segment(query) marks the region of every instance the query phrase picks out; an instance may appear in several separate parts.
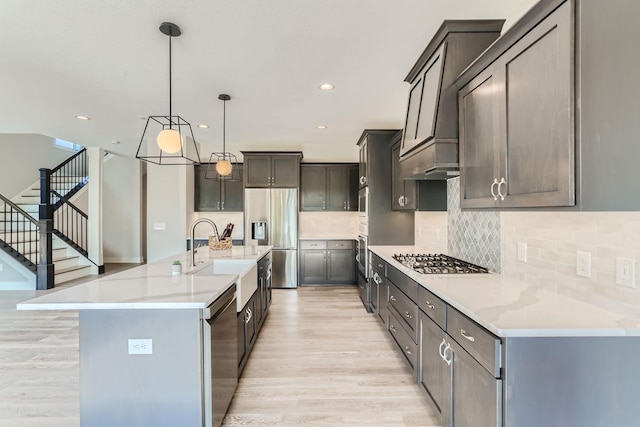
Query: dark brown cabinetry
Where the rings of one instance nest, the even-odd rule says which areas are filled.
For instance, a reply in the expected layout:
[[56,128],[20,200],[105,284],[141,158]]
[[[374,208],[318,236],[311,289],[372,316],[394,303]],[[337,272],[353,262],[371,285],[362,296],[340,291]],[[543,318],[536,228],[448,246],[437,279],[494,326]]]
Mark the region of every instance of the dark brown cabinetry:
[[504,21],[500,20],[466,20],[462,21],[446,20],[441,26],[423,52],[405,79],[410,85],[404,130],[400,147],[401,169],[400,173],[402,177],[447,179],[450,173],[458,170],[458,120],[456,88],[451,85],[461,72],[494,41],[498,38]]
[[299,183],[299,169],[302,156],[302,152],[242,152],[244,157],[244,186],[247,188],[265,188],[269,187],[292,188],[298,187]]
[[300,284],[354,284],[356,280],[355,242],[350,240],[302,240],[300,243]]
[[357,193],[358,183],[357,179],[358,165],[352,164],[329,165],[302,164],[300,169],[301,183],[301,196],[300,211],[354,211],[358,210],[357,201]]
[[[243,211],[244,194],[242,181],[218,181],[206,179],[205,175],[207,170],[208,164],[195,165],[194,176],[195,180],[194,185],[194,208],[196,212],[227,211],[235,211],[239,212]],[[238,165],[241,171],[244,165]]]
[[392,209],[398,211],[446,211],[447,207],[446,180],[418,180],[404,179],[400,162],[400,133],[392,141],[392,149],[391,153],[392,159],[391,171],[392,175],[392,184],[391,199]]
[[571,46],[571,5],[567,2],[543,20],[461,89],[459,93],[461,172],[461,208],[504,207],[570,206],[575,204],[574,139],[571,117],[573,106],[573,58]]
[[359,153],[359,166],[358,187],[361,188],[367,186],[368,160],[368,136],[364,134],[359,143],[360,148]]

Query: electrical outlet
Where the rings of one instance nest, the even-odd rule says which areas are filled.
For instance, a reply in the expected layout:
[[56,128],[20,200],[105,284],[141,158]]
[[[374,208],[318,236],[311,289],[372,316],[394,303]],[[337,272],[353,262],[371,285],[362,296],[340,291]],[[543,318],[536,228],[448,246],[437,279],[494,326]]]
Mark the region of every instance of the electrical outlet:
[[627,287],[635,288],[635,259],[633,259],[622,257],[616,257],[616,284]]
[[589,252],[577,251],[577,255],[576,274],[583,277],[591,278],[591,253]]
[[153,226],[154,226],[154,230],[165,230],[166,228],[166,223],[154,223]]
[[152,339],[128,339],[128,354],[132,355],[133,354],[152,354],[153,352]]
[[527,248],[528,246],[526,242],[518,242],[517,245],[517,257],[518,261],[525,263],[527,263]]

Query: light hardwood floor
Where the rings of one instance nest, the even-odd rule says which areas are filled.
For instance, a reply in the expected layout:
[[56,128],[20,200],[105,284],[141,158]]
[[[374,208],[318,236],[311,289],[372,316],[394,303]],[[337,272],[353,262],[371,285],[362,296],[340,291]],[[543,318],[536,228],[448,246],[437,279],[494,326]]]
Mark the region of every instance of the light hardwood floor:
[[[308,425],[341,426],[356,425],[379,426],[438,426],[439,418],[425,395],[413,381],[411,375],[375,316],[365,313],[355,287],[307,287],[296,290],[274,290],[271,310],[244,371],[224,424],[228,426],[249,425],[293,426]],[[79,421],[78,312],[19,312],[15,310],[15,303],[34,296],[34,292],[5,292],[0,293],[0,427],[77,427]]]

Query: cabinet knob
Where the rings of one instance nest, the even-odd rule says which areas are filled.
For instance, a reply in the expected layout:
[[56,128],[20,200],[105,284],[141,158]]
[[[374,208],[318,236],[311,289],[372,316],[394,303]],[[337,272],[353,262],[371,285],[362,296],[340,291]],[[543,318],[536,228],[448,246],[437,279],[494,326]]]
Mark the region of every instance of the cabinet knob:
[[224,202],[225,201],[221,202],[221,209],[224,210]]
[[345,202],[347,201],[343,202],[343,209],[345,209],[346,211],[347,207],[347,202]]

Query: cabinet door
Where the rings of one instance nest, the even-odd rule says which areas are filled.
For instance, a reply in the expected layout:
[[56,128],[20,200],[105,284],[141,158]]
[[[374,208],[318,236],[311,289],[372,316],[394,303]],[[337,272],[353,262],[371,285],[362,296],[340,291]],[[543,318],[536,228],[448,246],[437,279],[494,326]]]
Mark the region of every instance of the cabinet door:
[[498,132],[498,123],[499,99],[496,94],[499,84],[495,81],[498,77],[494,75],[494,68],[490,67],[473,80],[459,92],[460,148],[460,172],[461,208],[496,207],[498,186],[497,172],[499,151]]
[[330,166],[326,168],[327,174],[327,198],[326,209],[332,211],[342,211],[347,210],[347,192],[348,188],[347,186],[348,172],[346,166]]
[[325,167],[321,166],[308,166],[302,165],[300,170],[301,178],[301,200],[300,211],[316,211],[325,210],[326,206],[326,183],[327,171]]
[[574,152],[574,138],[572,110],[573,104],[573,59],[571,47],[571,8],[568,1],[537,26],[503,55],[498,61],[504,72],[506,81],[503,94],[505,111],[501,115],[507,123],[501,127],[501,140],[506,141],[502,146],[499,180],[504,178],[506,182],[500,189],[505,198],[499,205],[506,207],[569,206],[575,205]]
[[446,340],[444,331],[434,322],[428,316],[421,312],[420,315],[420,355],[418,378],[421,384],[429,394],[436,405],[441,410],[443,406],[443,392],[445,367],[447,366],[439,353],[444,346],[440,344]]
[[352,211],[358,211],[358,194],[359,186],[358,182],[359,176],[359,166],[350,166],[348,169],[348,191],[347,206],[347,210]]
[[326,282],[326,250],[304,250],[300,252],[300,257],[301,283],[309,284]]
[[355,272],[356,268],[355,261],[355,253],[351,250],[328,250],[327,276],[327,280],[331,282],[352,283],[355,281]]
[[197,212],[217,211],[221,209],[221,186],[219,181],[210,180],[205,178],[207,168],[207,164],[204,164],[195,166],[194,175],[195,180],[194,185],[194,210]]
[[360,146],[359,159],[359,180],[358,178],[359,188],[367,187],[367,178],[368,156],[368,146],[367,148],[368,143],[367,141],[368,137],[365,136],[364,140]]
[[[244,195],[243,182],[241,181],[233,181],[223,182],[221,186],[222,188],[222,195],[221,210],[236,212],[242,212],[244,207]],[[238,165],[241,174],[242,172],[242,165]]]
[[392,180],[392,210],[415,210],[417,206],[416,202],[417,198],[416,181],[410,180],[403,180],[401,174],[399,162],[400,152],[400,141],[392,146],[392,162],[391,166]]
[[271,179],[271,156],[265,155],[246,155],[244,161],[244,187],[269,187]]
[[293,188],[298,187],[299,181],[299,156],[292,156],[282,155],[280,156],[273,156],[272,160],[271,183],[272,186],[277,187]]
[[243,360],[246,356],[246,339],[245,335],[246,331],[245,321],[247,317],[247,312],[245,307],[237,316],[237,358],[238,366],[241,366]]
[[451,348],[447,355],[448,359],[453,360],[451,366],[451,387],[452,396],[450,412],[452,425],[457,427],[462,426],[502,427],[502,381],[496,378],[485,369],[471,356],[453,340],[449,338]]

